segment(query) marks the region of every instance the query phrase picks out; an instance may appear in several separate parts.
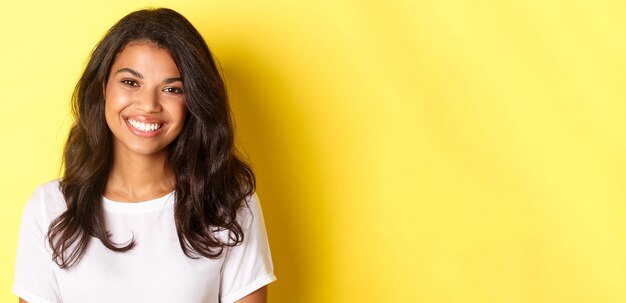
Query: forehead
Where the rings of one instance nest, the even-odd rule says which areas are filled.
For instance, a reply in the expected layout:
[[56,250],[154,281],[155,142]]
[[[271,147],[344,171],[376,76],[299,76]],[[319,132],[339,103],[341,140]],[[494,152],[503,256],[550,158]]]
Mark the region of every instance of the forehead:
[[117,54],[113,62],[111,69],[111,75],[121,68],[130,68],[138,71],[142,73],[155,74],[167,74],[163,76],[175,76],[179,75],[179,71],[169,51],[166,49],[150,42],[137,41],[135,42],[131,42],[124,46]]

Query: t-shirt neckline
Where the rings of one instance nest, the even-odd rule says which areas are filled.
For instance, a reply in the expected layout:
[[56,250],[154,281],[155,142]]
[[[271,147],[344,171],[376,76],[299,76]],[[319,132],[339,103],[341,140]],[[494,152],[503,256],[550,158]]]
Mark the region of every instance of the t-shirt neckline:
[[141,212],[145,212],[162,209],[170,201],[174,201],[174,196],[175,190],[163,196],[158,198],[137,202],[124,202],[114,201],[102,196],[102,201],[104,209],[108,211],[115,212],[128,213]]

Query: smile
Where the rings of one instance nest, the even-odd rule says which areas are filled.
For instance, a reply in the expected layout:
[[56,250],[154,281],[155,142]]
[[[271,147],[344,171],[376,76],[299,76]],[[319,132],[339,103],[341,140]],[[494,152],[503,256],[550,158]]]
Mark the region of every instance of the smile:
[[159,134],[163,130],[164,122],[145,122],[141,121],[131,118],[126,118],[126,123],[131,132],[138,136],[146,138],[153,137]]
[[159,129],[163,126],[163,123],[147,123],[134,120],[132,118],[128,118],[127,120],[130,125],[136,129],[140,131],[145,132],[155,131]]

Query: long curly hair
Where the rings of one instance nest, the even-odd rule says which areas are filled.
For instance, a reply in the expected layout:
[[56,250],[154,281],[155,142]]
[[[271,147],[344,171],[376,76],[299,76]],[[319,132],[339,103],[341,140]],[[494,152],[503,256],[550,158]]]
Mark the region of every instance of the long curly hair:
[[[238,155],[234,145],[234,134],[225,87],[212,55],[201,35],[185,17],[170,8],[140,10],[130,13],[115,24],[95,47],[72,96],[72,112],[75,119],[66,142],[63,158],[65,169],[60,182],[60,188],[67,205],[67,210],[51,222],[47,235],[53,258],[60,268],[67,269],[79,262],[85,252],[92,237],[99,239],[105,247],[116,252],[127,252],[135,246],[134,238],[124,245],[112,242],[106,228],[102,199],[112,164],[112,134],[107,125],[104,114],[104,87],[116,56],[129,42],[138,41],[150,42],[169,51],[181,74],[188,114],[181,133],[168,147],[168,162],[174,170],[176,182],[175,191],[176,201],[174,215],[180,246],[189,258],[218,258],[226,246],[235,246],[243,241],[244,233],[236,217],[239,208],[246,206],[246,198],[255,191],[255,179],[253,171]],[[218,238],[216,231],[228,232],[228,239]]]

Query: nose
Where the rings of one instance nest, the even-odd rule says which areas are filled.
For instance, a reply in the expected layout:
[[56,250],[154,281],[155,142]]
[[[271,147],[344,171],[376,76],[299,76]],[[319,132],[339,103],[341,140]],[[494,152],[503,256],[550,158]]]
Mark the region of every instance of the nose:
[[135,102],[137,108],[142,111],[146,113],[151,113],[160,112],[161,108],[158,91],[155,89],[144,88],[146,89],[141,90],[141,93],[137,95]]

